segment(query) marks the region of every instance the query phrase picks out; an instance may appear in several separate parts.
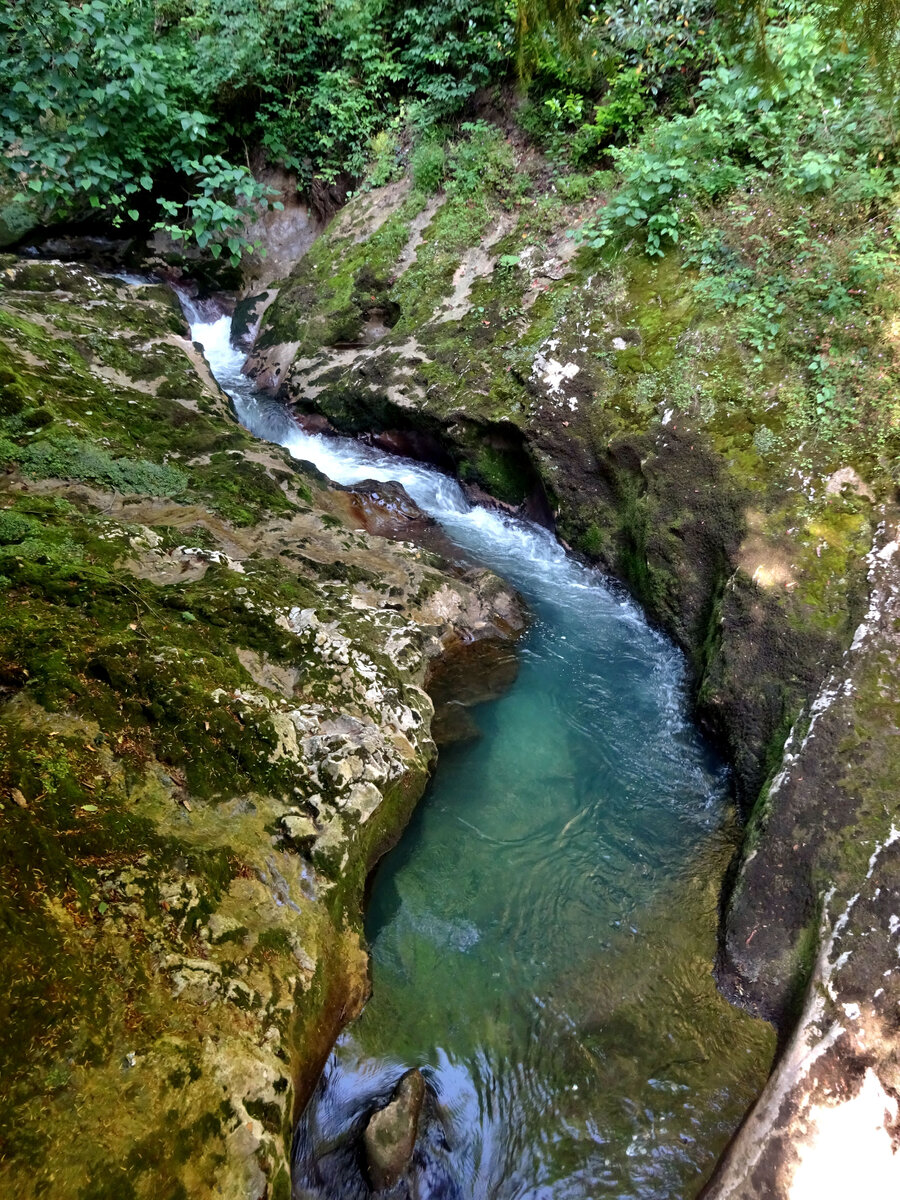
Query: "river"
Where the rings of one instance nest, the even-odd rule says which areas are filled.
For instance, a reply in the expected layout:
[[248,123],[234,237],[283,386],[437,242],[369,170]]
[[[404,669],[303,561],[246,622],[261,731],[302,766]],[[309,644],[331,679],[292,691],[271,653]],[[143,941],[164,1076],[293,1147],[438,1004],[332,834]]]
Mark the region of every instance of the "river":
[[[772,1031],[724,1003],[711,980],[721,880],[734,847],[735,819],[727,772],[691,725],[682,656],[604,576],[568,555],[547,529],[468,502],[455,480],[426,465],[396,458],[349,439],[307,435],[273,402],[256,396],[240,370],[244,356],[229,343],[229,318],[206,322],[195,311],[192,331],[245,426],[345,485],[366,479],[397,480],[467,556],[494,569],[522,591],[535,618],[520,648],[522,670],[508,694],[474,711],[481,737],[442,751],[436,776],[401,842],[376,872],[367,917],[375,994],[360,1019],[341,1036],[323,1086],[303,1119],[294,1197],[339,1200],[369,1193],[356,1177],[323,1190],[308,1155],[323,1152],[407,1067],[420,1065],[438,1102],[447,1175],[463,1200],[594,1200],[598,1197],[671,1199],[694,1194],[766,1078],[773,1050]],[[421,1183],[420,1200],[439,1195]]]

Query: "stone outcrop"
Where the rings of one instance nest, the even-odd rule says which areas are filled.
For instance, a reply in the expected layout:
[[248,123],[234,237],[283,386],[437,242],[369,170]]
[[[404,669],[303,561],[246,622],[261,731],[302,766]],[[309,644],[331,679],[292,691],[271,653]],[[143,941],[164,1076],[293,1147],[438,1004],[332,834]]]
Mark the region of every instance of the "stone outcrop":
[[372,1114],[367,1124],[364,1137],[369,1178],[373,1191],[386,1191],[397,1184],[409,1165],[417,1139],[419,1119],[425,1097],[425,1081],[420,1071],[414,1069],[403,1075],[389,1104]]
[[288,1154],[294,1121],[342,1025],[359,1011],[369,988],[360,912],[366,874],[396,839],[436,762],[428,675],[464,646],[506,644],[524,627],[519,599],[488,572],[449,567],[434,553],[366,530],[427,523],[401,495],[351,495],[241,430],[194,346],[171,292],[96,275],[88,269],[0,258],[0,824],[3,858],[0,903],[4,928],[0,1192],[18,1197],[191,1196],[207,1192],[246,1200],[289,1196]]
[[782,766],[754,817],[725,935],[724,962],[738,994],[765,974],[768,992],[791,990],[793,965],[791,935],[799,922],[808,922],[807,951],[815,960],[802,1012],[775,1074],[735,1140],[704,1196],[711,1200],[798,1200],[851,1194],[886,1196],[900,1192],[900,1068],[896,1018],[900,997],[900,822],[896,813],[900,758],[895,744],[900,683],[898,632],[900,625],[900,527],[895,509],[885,513],[869,561],[870,604],[850,646],[789,735]]

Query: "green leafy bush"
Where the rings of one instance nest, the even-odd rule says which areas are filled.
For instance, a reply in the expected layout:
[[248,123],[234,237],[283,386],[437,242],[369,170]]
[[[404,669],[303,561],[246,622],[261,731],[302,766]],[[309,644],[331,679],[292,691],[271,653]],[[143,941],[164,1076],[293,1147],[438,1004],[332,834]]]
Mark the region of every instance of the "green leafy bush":
[[635,70],[617,71],[602,104],[595,106],[593,123],[583,123],[574,133],[569,151],[569,158],[576,165],[597,156],[597,152],[614,140],[629,141],[638,133],[649,110],[647,101],[645,83],[641,75]]
[[245,166],[237,166],[221,155],[222,144],[212,116],[198,108],[185,53],[155,37],[153,5],[147,0],[95,0],[79,5],[63,0],[14,0],[0,8],[0,73],[6,94],[0,112],[0,139],[5,151],[0,164],[0,180],[11,188],[27,186],[47,217],[80,216],[88,206],[103,210],[115,225],[155,213],[170,232],[221,248],[224,243],[236,258],[246,245],[241,230],[245,214],[264,201],[266,195]]
[[[603,246],[613,237],[643,235],[648,254],[657,255],[681,237],[683,223],[697,209],[738,188],[776,177],[784,188],[810,194],[829,191],[839,178],[873,191],[872,154],[889,139],[886,111],[873,101],[873,90],[859,87],[867,68],[862,56],[823,39],[811,17],[801,17],[785,25],[769,27],[769,46],[779,66],[778,77],[767,82],[752,68],[752,46],[736,46],[733,62],[719,65],[698,83],[700,102],[694,114],[656,122],[634,145],[609,151],[623,179],[620,190],[585,233],[592,245]],[[890,186],[890,177],[883,173],[882,186]]]
[[392,25],[403,79],[409,92],[412,118],[419,123],[429,123],[459,112],[481,87],[499,80],[506,74],[514,50],[513,17],[509,5],[495,0],[445,0],[440,4],[400,4],[386,6],[376,2],[372,7],[393,9]]
[[483,121],[462,123],[461,131],[465,136],[451,147],[447,165],[447,190],[453,195],[465,198],[471,198],[486,192],[504,194],[512,189],[514,174],[514,166],[511,148],[499,130]]
[[622,66],[634,69],[642,78],[648,92],[660,101],[679,106],[688,100],[699,75],[717,61],[719,52],[713,6],[705,0],[625,0],[608,8],[600,6],[589,18],[593,36],[609,46]]
[[297,171],[303,187],[317,179],[344,189],[364,177],[375,147],[374,183],[387,182],[400,165],[387,130],[405,114],[420,126],[460,113],[482,85],[504,78],[513,49],[513,17],[501,0],[448,0],[440,5],[409,5],[393,0],[165,0],[13,0],[0,7],[0,67],[5,101],[0,109],[0,181],[12,194],[25,187],[45,220],[78,218],[93,208],[114,224],[157,225],[176,238],[236,259],[246,248],[245,221],[267,202],[267,190],[256,183],[247,165],[249,147],[262,146],[269,158]]
[[381,130],[371,142],[371,160],[366,182],[370,187],[381,187],[402,176],[403,165],[398,138],[394,132],[389,130]]
[[561,198],[564,202],[578,204],[592,196],[596,196],[610,182],[610,172],[596,171],[589,174],[577,173],[566,175],[561,175],[554,179],[554,187]]
[[886,213],[875,219],[868,204],[853,205],[834,191],[816,195],[770,189],[750,195],[741,191],[709,215],[706,226],[693,241],[687,262],[700,273],[696,288],[704,304],[718,309],[743,344],[753,350],[753,362],[762,371],[777,353],[782,376],[787,362],[799,384],[800,399],[790,405],[794,424],[806,435],[813,432],[828,442],[844,436],[852,428],[868,428],[869,449],[896,424],[890,414],[895,406],[896,384],[883,339],[883,320],[896,312],[899,271],[896,240]]
[[615,148],[609,151],[620,174],[621,186],[594,224],[585,231],[591,245],[602,246],[614,236],[639,231],[643,234],[648,255],[662,255],[665,241],[676,244],[680,236],[680,227],[686,206],[699,200],[709,201],[737,186],[743,178],[740,167],[730,158],[727,134],[712,113],[705,111],[692,118],[677,117],[656,127],[634,147]]
[[435,142],[424,142],[415,149],[411,158],[411,174],[414,188],[427,194],[436,193],[444,185],[446,166],[446,155],[443,147]]

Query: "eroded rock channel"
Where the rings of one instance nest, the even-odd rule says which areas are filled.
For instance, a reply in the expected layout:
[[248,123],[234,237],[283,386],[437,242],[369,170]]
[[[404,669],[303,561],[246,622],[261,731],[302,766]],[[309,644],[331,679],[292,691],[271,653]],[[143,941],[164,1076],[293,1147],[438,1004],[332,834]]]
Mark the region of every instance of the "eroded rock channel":
[[554,1197],[608,1194],[663,1198],[688,1192],[707,1173],[764,1081],[773,1049],[771,1029],[730,1007],[717,993],[711,975],[722,876],[735,846],[728,777],[688,721],[684,665],[676,648],[649,627],[632,602],[564,551],[546,529],[469,502],[453,478],[350,440],[304,434],[284,409],[256,396],[240,371],[244,355],[230,347],[227,317],[192,327],[245,425],[346,486],[372,492],[367,480],[397,480],[462,553],[491,567],[523,592],[535,617],[522,645],[520,674],[508,692],[453,726],[459,743],[443,750],[440,769],[401,844],[377,873],[366,928],[374,959],[374,997],[337,1047],[300,1123],[294,1151],[294,1195],[298,1198],[377,1196]]

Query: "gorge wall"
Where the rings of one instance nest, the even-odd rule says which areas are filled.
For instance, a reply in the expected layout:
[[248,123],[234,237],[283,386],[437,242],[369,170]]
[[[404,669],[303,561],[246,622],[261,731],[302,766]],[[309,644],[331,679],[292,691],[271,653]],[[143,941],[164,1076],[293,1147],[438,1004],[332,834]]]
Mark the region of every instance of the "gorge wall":
[[[894,459],[885,446],[848,449],[835,439],[802,437],[796,383],[786,362],[756,360],[724,318],[698,301],[692,275],[672,255],[655,263],[629,250],[616,256],[580,249],[567,233],[585,214],[575,205],[557,204],[552,216],[451,197],[421,195],[405,181],[354,199],[277,290],[249,362],[251,375],[303,415],[411,454],[449,461],[474,492],[553,518],[563,539],[628,583],[647,610],[684,648],[692,665],[698,718],[729,756],[748,827],[727,893],[717,974],[725,994],[775,1023],[789,1048],[709,1195],[788,1196],[796,1173],[827,1127],[847,1154],[857,1098],[871,1093],[881,1151],[875,1169],[894,1181],[895,1045],[890,1027],[897,950],[896,885],[890,884],[897,806],[893,750],[898,695],[893,650]],[[812,1071],[811,1042],[827,1050],[828,1071]]]
[[379,490],[342,490],[242,431],[194,346],[173,293],[54,262],[27,262],[0,258],[0,773],[3,1076],[0,1191],[18,1197],[196,1196],[287,1197],[293,1123],[342,1025],[360,1010],[369,989],[360,913],[366,875],[398,837],[434,766],[433,705],[424,687],[430,675],[447,676],[462,651],[471,677],[482,645],[495,678],[498,654],[525,625],[519,599],[491,573],[454,567],[403,539],[422,516]]

